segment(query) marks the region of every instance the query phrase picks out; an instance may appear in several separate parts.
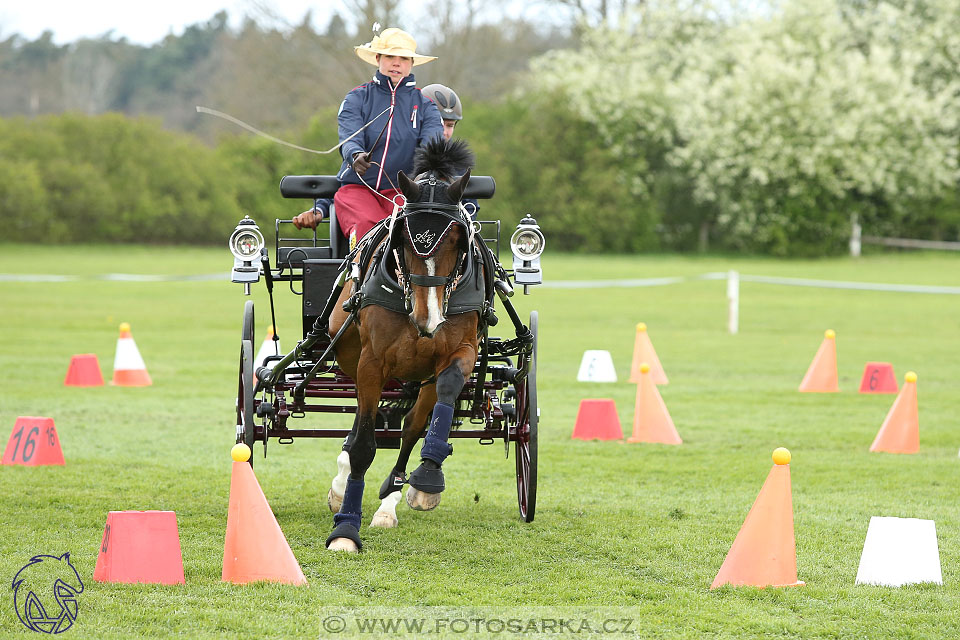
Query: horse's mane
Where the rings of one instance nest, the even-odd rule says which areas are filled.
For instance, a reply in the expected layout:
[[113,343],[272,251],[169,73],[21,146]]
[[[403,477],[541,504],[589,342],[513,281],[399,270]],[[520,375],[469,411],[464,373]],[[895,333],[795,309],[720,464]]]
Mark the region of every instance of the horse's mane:
[[434,171],[441,177],[450,178],[461,175],[474,166],[474,155],[465,140],[459,139],[446,140],[440,137],[428,142],[423,146],[417,149],[414,155],[414,175],[418,176],[426,172]]

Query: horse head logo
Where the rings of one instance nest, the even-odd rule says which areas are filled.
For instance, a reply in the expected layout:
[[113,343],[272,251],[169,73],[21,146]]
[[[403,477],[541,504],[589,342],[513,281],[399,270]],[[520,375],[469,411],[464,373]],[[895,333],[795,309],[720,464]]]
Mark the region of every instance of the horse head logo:
[[40,555],[32,557],[28,564],[21,568],[13,579],[14,599],[17,614],[22,623],[33,631],[48,634],[58,634],[70,628],[76,619],[78,611],[77,596],[84,588],[81,578],[71,562],[69,552],[60,556]]

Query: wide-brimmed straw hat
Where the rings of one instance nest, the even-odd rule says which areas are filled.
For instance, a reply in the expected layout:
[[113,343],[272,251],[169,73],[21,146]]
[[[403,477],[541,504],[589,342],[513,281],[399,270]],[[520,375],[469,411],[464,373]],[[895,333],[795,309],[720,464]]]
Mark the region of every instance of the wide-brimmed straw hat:
[[409,33],[397,28],[388,28],[364,45],[354,47],[356,53],[362,60],[376,66],[378,63],[376,58],[377,54],[407,57],[412,58],[414,66],[436,60],[435,56],[420,55],[416,53],[416,41]]

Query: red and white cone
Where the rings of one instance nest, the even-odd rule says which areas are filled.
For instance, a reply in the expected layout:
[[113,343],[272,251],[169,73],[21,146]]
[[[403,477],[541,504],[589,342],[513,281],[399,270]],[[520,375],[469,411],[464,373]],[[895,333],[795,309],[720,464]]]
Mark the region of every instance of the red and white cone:
[[135,342],[132,337],[129,323],[122,323],[119,328],[120,334],[118,339],[114,365],[114,372],[111,384],[118,386],[150,386],[152,382]]
[[[269,356],[273,356],[278,355],[280,347],[279,342],[274,340],[275,333],[273,325],[269,325],[267,335],[258,352],[254,361],[254,369],[264,366],[264,360]],[[272,367],[275,361],[268,365]]]

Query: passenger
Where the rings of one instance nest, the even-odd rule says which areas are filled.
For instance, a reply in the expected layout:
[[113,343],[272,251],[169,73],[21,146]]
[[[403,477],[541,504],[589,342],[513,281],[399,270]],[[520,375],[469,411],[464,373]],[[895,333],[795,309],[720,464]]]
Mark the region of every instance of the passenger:
[[[379,221],[392,213],[394,197],[400,194],[395,184],[398,172],[412,173],[414,152],[417,147],[443,134],[443,126],[437,106],[421,93],[411,72],[412,67],[432,61],[437,58],[416,54],[416,41],[407,33],[397,28],[388,28],[370,42],[354,49],[361,59],[378,67],[373,79],[349,92],[341,105],[338,116],[339,134],[343,163],[337,177],[341,184],[334,198],[339,226],[351,246]],[[324,212],[311,209],[295,216],[293,223],[298,228],[315,228]],[[365,124],[373,122],[353,137]]]

